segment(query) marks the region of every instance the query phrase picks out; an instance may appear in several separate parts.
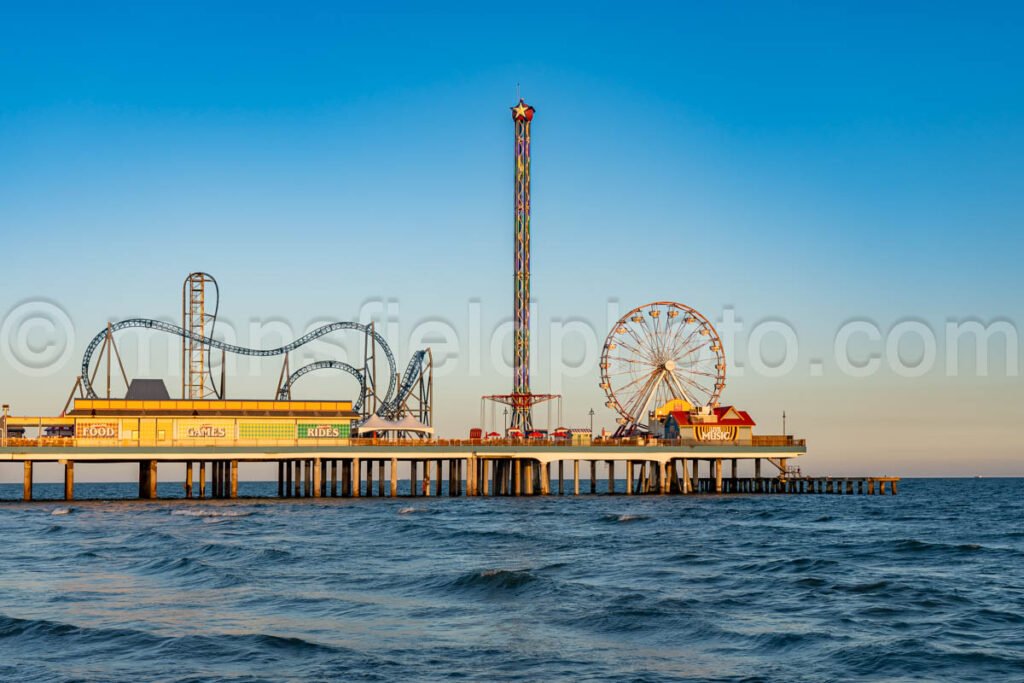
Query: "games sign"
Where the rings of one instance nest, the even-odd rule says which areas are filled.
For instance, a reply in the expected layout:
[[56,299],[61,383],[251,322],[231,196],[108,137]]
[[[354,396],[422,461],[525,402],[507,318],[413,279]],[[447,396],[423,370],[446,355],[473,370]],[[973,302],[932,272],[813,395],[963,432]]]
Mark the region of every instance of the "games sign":
[[203,421],[194,421],[183,422],[179,421],[176,425],[177,438],[199,440],[234,438],[234,426],[232,422]]
[[226,438],[227,434],[226,428],[222,426],[203,424],[204,425],[190,426],[186,428],[186,438]]

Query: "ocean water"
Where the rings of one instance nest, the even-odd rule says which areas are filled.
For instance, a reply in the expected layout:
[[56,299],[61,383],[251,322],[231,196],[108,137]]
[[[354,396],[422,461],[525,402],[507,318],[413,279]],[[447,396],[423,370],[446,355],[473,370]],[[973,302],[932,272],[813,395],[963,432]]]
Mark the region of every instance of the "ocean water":
[[[0,681],[286,681],[290,680],[643,681],[1024,681],[1024,479],[905,480],[894,496],[761,496],[303,500],[50,502],[0,504]],[[78,484],[83,496],[131,496],[133,486]],[[272,494],[276,486],[248,484],[242,492]],[[16,498],[21,488],[4,485],[0,497]],[[38,493],[57,495],[61,487],[39,486]]]

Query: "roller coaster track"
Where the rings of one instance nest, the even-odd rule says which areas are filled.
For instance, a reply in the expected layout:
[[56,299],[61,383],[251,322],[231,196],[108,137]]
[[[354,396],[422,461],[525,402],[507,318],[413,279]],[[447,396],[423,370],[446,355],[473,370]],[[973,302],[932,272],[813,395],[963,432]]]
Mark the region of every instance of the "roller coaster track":
[[[131,328],[138,328],[155,330],[198,342],[209,347],[242,356],[267,357],[282,355],[333,332],[344,330],[354,330],[364,334],[371,334],[385,355],[389,366],[388,389],[381,402],[381,406],[391,406],[395,400],[397,366],[393,353],[383,337],[369,326],[353,322],[336,322],[319,327],[283,346],[270,349],[252,349],[230,344],[208,337],[196,335],[177,325],[150,319],[137,318],[124,320],[113,324],[96,335],[87,346],[82,361],[82,390],[87,398],[98,398],[92,386],[89,370],[93,354],[109,333]],[[365,388],[365,378],[359,373],[361,383]],[[415,354],[410,366],[414,364],[416,358]],[[292,377],[288,380],[290,386]]]
[[[407,366],[400,385],[393,399],[381,403],[376,413],[388,419],[400,419],[403,406],[414,389],[424,369],[424,363],[428,353],[424,349],[414,353]],[[346,372],[354,377],[360,382],[361,392],[353,407],[356,412],[362,412],[365,392],[365,382],[362,373],[351,365],[340,361],[326,360],[311,363],[291,373],[278,392],[278,400],[288,400],[295,381],[305,375],[318,370],[332,369]]]
[[340,361],[326,360],[314,362],[302,367],[290,374],[286,381],[281,387],[277,395],[278,400],[289,400],[292,388],[296,380],[311,372],[324,369],[330,369],[343,371],[355,377],[360,385],[359,398],[353,403],[353,410],[361,414],[365,396],[366,384],[362,372],[350,365]]
[[402,383],[393,400],[384,402],[379,412],[380,415],[389,419],[398,419],[405,402],[419,380],[427,353],[425,350],[419,350],[413,354],[402,377]]

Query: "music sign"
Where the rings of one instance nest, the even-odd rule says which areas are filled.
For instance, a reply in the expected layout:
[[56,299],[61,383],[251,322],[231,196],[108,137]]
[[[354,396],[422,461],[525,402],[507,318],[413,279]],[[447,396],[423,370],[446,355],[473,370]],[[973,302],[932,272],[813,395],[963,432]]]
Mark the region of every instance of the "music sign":
[[699,441],[716,442],[729,442],[733,441],[737,438],[738,430],[737,426],[707,425],[698,424],[694,425],[694,429],[696,437]]

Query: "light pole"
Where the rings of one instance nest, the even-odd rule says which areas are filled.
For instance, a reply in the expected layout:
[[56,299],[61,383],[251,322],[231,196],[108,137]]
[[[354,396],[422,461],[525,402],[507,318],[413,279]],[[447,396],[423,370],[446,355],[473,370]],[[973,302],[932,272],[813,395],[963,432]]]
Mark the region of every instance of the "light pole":
[[783,411],[782,416],[782,420],[783,436],[787,435],[786,434],[786,415],[785,411]]
[[509,412],[507,407],[503,410],[504,416],[504,437],[508,437],[508,418]]
[[589,410],[590,426],[590,430],[591,436],[593,439],[593,423],[595,412],[592,408]]

